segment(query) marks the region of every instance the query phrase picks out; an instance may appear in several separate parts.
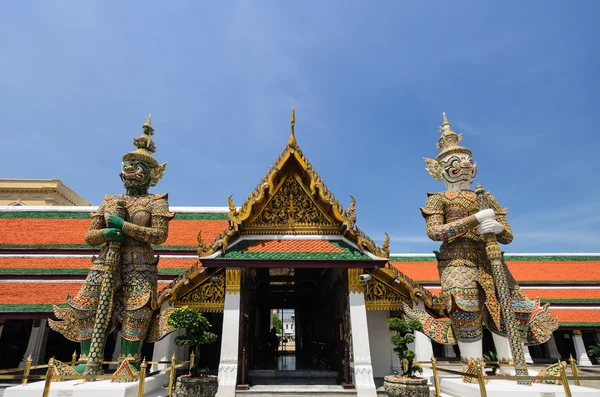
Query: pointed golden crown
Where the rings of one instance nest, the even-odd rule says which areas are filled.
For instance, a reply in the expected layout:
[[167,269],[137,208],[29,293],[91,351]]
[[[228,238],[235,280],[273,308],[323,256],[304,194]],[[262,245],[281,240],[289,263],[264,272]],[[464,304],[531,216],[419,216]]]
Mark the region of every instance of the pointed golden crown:
[[133,139],[133,143],[137,150],[128,153],[123,156],[123,161],[130,160],[136,160],[145,162],[156,167],[160,163],[151,155],[157,150],[151,137],[154,134],[154,130],[151,124],[151,115],[149,115],[147,120],[142,127],[144,133],[139,137]]
[[154,168],[152,171],[152,180],[151,185],[155,186],[164,174],[167,163],[159,164],[157,160],[151,155],[157,150],[151,137],[154,133],[154,129],[151,124],[151,115],[149,115],[142,127],[144,133],[138,137],[133,139],[133,143],[136,148],[134,151],[127,153],[123,156],[123,161],[133,160],[142,161],[150,165]]
[[467,153],[471,156],[471,151],[464,147],[458,145],[458,143],[462,141],[462,134],[457,134],[452,130],[451,125],[449,121],[445,112],[443,112],[443,117],[442,124],[438,129],[441,135],[436,146],[437,149],[442,150],[435,159],[437,160],[452,152],[458,152]]

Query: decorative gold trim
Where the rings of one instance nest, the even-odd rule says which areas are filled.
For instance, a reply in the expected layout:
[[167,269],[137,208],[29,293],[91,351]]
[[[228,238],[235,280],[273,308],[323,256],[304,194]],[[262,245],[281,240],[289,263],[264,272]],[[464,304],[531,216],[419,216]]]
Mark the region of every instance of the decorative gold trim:
[[384,268],[374,269],[370,274],[388,286],[392,289],[408,299],[406,302],[409,306],[413,306],[411,302],[416,302],[420,300],[424,302],[425,306],[442,315],[444,311],[445,307],[443,303],[439,298],[399,271],[390,265],[388,263],[388,267]]
[[[383,246],[379,246],[360,229],[355,226],[356,220],[356,201],[353,196],[346,211],[324,183],[314,168],[303,154],[296,141],[294,129],[295,123],[295,111],[292,107],[292,113],[290,137],[288,143],[273,164],[241,206],[237,208],[233,201],[232,196],[228,196],[229,220],[229,227],[223,231],[209,244],[198,238],[198,254],[201,258],[215,254],[220,250],[225,251],[230,243],[243,234],[262,235],[266,234],[303,235],[325,235],[329,234],[343,235],[358,246],[361,252],[365,250],[379,257],[389,258],[389,238],[387,234]],[[252,224],[261,214],[280,190],[287,179],[292,176],[296,180],[312,203],[317,207],[330,224],[319,222],[304,224],[286,224],[274,222],[260,225]]]
[[329,215],[325,209],[313,198],[302,183],[301,177],[297,173],[291,172],[281,178],[275,189],[259,211],[248,218],[243,226],[243,234],[340,234],[341,224]]
[[236,294],[240,293],[241,285],[241,270],[237,268],[227,268],[226,271],[226,290],[225,288],[227,294]]
[[577,330],[572,330],[572,334],[575,336],[582,336],[582,334],[581,330],[579,330],[575,329]]
[[397,290],[384,281],[379,279],[378,274],[371,273],[373,278],[367,283],[365,297],[366,310],[402,310],[403,303],[410,305],[412,305],[411,297]]
[[225,275],[223,271],[219,270],[203,280],[201,283],[197,283],[193,289],[175,300],[174,307],[180,307],[187,306],[203,312],[223,312],[224,308],[225,284]]
[[348,283],[349,293],[364,293],[364,286],[359,280],[359,275],[363,274],[363,269],[353,268],[349,268],[348,271]]
[[209,256],[215,253],[220,250],[225,251],[231,239],[237,237],[239,233],[229,225],[227,228],[218,234],[210,245],[206,245],[201,235],[202,230],[200,230],[197,237],[198,239],[198,249],[197,251],[200,258]]
[[[159,308],[166,300],[172,303],[177,299],[180,288],[190,284],[190,281],[197,279],[197,283],[201,283],[205,279],[209,277],[209,273],[206,268],[201,267],[199,262],[196,262],[187,270],[170,283],[159,293],[158,304]],[[186,291],[181,294],[187,293]]]

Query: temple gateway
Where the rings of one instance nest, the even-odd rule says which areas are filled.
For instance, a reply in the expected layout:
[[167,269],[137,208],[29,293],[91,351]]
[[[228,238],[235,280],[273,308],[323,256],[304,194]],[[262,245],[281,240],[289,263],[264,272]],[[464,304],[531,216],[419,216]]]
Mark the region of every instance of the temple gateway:
[[[425,313],[437,326],[416,333],[415,348],[418,360],[441,359],[460,360],[462,354],[454,337],[440,335],[450,324],[446,303],[442,297],[436,257],[432,254],[394,254],[389,251],[389,236],[369,236],[357,226],[357,212],[354,197],[344,206],[329,189],[297,145],[294,129],[294,114],[288,142],[247,199],[236,204],[231,196],[226,207],[170,207],[161,214],[170,220],[166,240],[151,247],[159,257],[156,281],[159,290],[153,303],[160,311],[187,306],[205,313],[219,339],[215,344],[203,346],[200,364],[219,376],[219,395],[234,395],[236,388],[265,376],[321,376],[332,384],[354,385],[359,395],[373,395],[376,380],[392,373],[401,366],[391,348],[388,318],[402,315],[407,311]],[[87,206],[29,206],[18,199],[19,205],[0,207],[0,368],[18,367],[31,354],[35,363],[46,362],[51,356],[68,362],[74,350],[79,354],[82,346],[49,329],[48,320],[57,320],[52,309],[66,310],[66,295],[77,296],[99,249],[85,244],[84,237],[98,208]],[[573,355],[580,364],[592,364],[585,350],[600,341],[600,254],[508,254],[503,258],[523,293],[532,300],[535,310],[550,302],[552,315],[558,320],[558,330],[548,329],[545,343],[523,347],[527,362],[552,363]],[[140,347],[140,354],[155,361],[168,360],[173,354],[184,359],[186,351],[174,343],[176,331]],[[103,358],[116,361],[120,354],[122,334],[113,331],[106,339]],[[281,342],[279,353],[272,353],[269,346],[275,316],[284,320],[278,337]],[[483,351],[506,351],[487,329],[483,330]],[[151,140],[140,143],[150,149]]]

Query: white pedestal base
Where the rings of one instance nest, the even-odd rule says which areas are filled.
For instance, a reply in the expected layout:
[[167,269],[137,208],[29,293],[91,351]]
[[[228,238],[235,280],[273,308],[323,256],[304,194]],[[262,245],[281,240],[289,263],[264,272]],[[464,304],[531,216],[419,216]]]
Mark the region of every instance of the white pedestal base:
[[[52,382],[49,393],[49,397],[137,397],[138,382],[117,383],[106,380],[78,384],[81,380],[74,380],[72,381]],[[7,388],[4,392],[4,397],[37,397],[41,396],[43,391],[45,382],[41,381],[39,382],[34,382],[24,386],[20,385]],[[169,381],[169,372],[146,377],[144,385],[144,397],[153,394]]]
[[[534,383],[532,386],[518,385],[516,381],[496,380],[491,380],[486,385],[487,397],[504,397],[508,396],[515,397],[564,397],[565,393],[562,385],[554,385]],[[455,379],[441,379],[440,385],[442,393],[455,397],[479,397],[481,396],[478,384],[473,384],[463,383],[461,378]],[[577,386],[570,384],[570,389],[573,397],[593,397],[599,395],[599,390],[591,388]]]

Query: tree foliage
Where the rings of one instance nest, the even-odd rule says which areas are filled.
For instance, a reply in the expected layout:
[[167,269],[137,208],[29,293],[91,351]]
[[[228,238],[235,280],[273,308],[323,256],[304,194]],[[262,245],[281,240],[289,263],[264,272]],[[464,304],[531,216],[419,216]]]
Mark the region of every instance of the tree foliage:
[[600,345],[598,344],[594,345],[591,345],[588,351],[588,356],[593,357],[593,356],[597,356],[600,357]]
[[199,374],[198,364],[200,351],[200,346],[206,344],[214,343],[218,336],[212,332],[208,331],[212,326],[208,320],[199,312],[193,309],[186,307],[182,307],[172,312],[169,316],[168,321],[168,325],[176,329],[185,329],[185,335],[178,336],[175,340],[176,345],[185,345],[189,346],[193,349],[195,357],[194,365],[190,370],[193,377]]
[[492,368],[492,369],[494,373],[501,368],[498,362],[498,357],[496,352],[492,351],[489,351],[485,354],[483,354],[483,358],[486,363],[485,366],[487,368]]
[[388,327],[394,334],[391,338],[391,343],[395,346],[393,350],[398,356],[402,365],[402,369],[404,377],[414,377],[414,372],[422,373],[422,369],[419,365],[413,364],[415,357],[415,352],[408,348],[408,344],[414,342],[413,331],[422,331],[423,328],[421,323],[417,320],[410,320],[407,322],[401,318],[395,317],[389,319]]
[[278,315],[273,315],[273,326],[276,330],[277,333],[281,333],[283,324],[282,325],[282,320],[280,319]]

